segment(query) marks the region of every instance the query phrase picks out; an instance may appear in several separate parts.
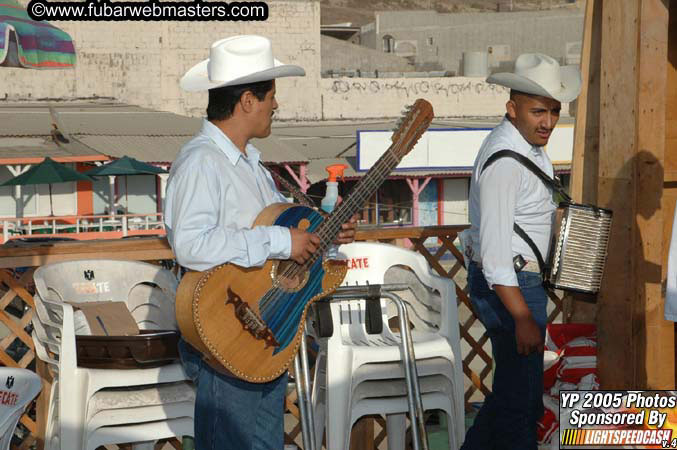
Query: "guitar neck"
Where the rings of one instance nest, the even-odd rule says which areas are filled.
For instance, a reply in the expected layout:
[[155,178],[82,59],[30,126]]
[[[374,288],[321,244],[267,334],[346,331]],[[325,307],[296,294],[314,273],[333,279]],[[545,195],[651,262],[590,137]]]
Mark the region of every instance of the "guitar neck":
[[419,98],[408,110],[406,116],[402,118],[400,124],[392,137],[392,144],[383,154],[363,178],[359,181],[350,194],[320,226],[316,232],[321,241],[318,250],[303,266],[295,269],[304,269],[311,266],[328,248],[334,241],[345,223],[370,199],[392,171],[413,147],[428,127],[434,117],[432,107],[428,102]]

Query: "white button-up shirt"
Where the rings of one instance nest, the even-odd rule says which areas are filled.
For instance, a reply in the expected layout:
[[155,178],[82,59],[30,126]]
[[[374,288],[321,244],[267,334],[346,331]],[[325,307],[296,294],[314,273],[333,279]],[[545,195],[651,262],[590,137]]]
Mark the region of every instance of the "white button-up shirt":
[[538,261],[533,251],[513,230],[513,224],[517,223],[535,243],[545,260],[548,256],[552,224],[556,206],[552,198],[552,191],[535,175],[520,163],[512,158],[500,158],[479,175],[485,161],[494,153],[501,150],[512,150],[525,156],[535,163],[549,176],[553,176],[552,163],[542,147],[531,146],[508,119],[504,118],[502,122],[487,136],[480,149],[473,168],[469,198],[470,235],[474,260],[481,262],[484,275],[490,287],[494,285],[519,286],[513,266],[513,256],[520,254],[527,260]]
[[277,226],[252,226],[257,215],[269,204],[287,201],[278,191],[269,172],[259,165],[260,153],[251,143],[246,145],[246,155],[241,152],[219,128],[205,120],[200,132],[183,146],[172,166],[167,184],[164,217],[168,240],[179,264],[188,268],[201,271],[228,262],[245,267],[262,266],[267,259],[289,259],[291,251],[291,237],[288,228]]

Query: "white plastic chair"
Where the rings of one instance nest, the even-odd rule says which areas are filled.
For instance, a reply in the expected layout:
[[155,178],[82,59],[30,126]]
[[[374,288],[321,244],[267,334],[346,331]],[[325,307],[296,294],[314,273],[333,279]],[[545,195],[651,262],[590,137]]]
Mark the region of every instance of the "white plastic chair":
[[194,392],[179,362],[155,368],[118,370],[82,368],[77,365],[73,306],[64,302],[125,301],[140,329],[175,329],[174,304],[177,281],[172,273],[157,266],[138,262],[107,260],[86,260],[48,264],[37,269],[34,276],[36,286],[34,326],[33,336],[38,357],[47,363],[54,378],[50,399],[46,435],[46,448],[79,449],[92,449],[105,440],[106,444],[136,442],[141,434],[133,430],[143,430],[143,441],[156,440],[176,435],[166,435],[172,430],[180,428],[182,435],[194,434],[185,424],[192,421],[194,410]]
[[0,392],[4,400],[0,404],[0,450],[9,450],[13,434],[18,422],[26,409],[31,402],[39,393],[41,389],[41,380],[36,374],[26,369],[7,367],[0,367]]
[[[381,307],[383,330],[377,334],[368,334],[365,323],[366,305],[364,300],[332,302],[330,306],[334,332],[330,338],[320,340],[321,351],[317,361],[313,389],[313,403],[315,419],[315,430],[318,448],[326,425],[328,450],[342,450],[348,447],[351,426],[361,415],[374,413],[387,414],[389,448],[404,448],[404,414],[408,409],[405,393],[402,389],[404,374],[400,351],[400,335],[388,328],[388,308],[382,298]],[[455,286],[453,281],[435,275],[422,255],[402,248],[384,244],[359,242],[341,246],[339,254],[359,269],[349,269],[344,285],[360,285],[408,282],[416,296],[404,292],[397,294],[405,299],[414,328],[412,332],[417,369],[421,382],[421,389],[424,410],[441,409],[448,414],[449,440],[451,448],[458,448],[463,441],[464,427],[463,384]],[[379,386],[387,390],[390,383],[400,386],[393,395],[364,397],[371,389],[363,389],[365,382],[372,388]],[[361,265],[350,262],[355,259],[361,260]],[[394,267],[402,265],[410,269]]]

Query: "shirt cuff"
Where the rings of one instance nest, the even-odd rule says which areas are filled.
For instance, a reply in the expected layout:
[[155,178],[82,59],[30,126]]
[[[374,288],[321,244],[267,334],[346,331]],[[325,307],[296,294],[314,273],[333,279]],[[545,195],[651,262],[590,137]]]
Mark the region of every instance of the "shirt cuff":
[[265,228],[267,229],[270,239],[270,259],[289,259],[291,255],[291,234],[288,228],[280,226],[270,226]]
[[516,274],[513,268],[506,269],[504,268],[497,268],[493,270],[489,271],[485,268],[483,271],[485,278],[490,289],[492,289],[495,284],[507,286],[513,286],[518,287],[519,285]]

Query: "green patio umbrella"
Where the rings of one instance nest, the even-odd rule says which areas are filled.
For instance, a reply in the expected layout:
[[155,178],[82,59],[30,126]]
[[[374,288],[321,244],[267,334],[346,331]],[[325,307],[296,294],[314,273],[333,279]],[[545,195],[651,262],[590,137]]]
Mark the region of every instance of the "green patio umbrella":
[[95,181],[90,177],[76,171],[47,157],[41,163],[32,167],[24,173],[3,183],[2,186],[19,185],[28,185],[49,184],[50,206],[50,212],[53,216],[52,193],[51,184],[58,183],[76,181]]
[[[156,175],[168,172],[163,169],[137,160],[127,156],[123,157],[109,163],[96,167],[84,173],[89,176],[107,176],[111,177],[120,176],[125,176],[125,194],[128,199],[127,178],[128,175]],[[114,208],[114,178],[111,178],[110,189],[110,211],[112,215]]]

